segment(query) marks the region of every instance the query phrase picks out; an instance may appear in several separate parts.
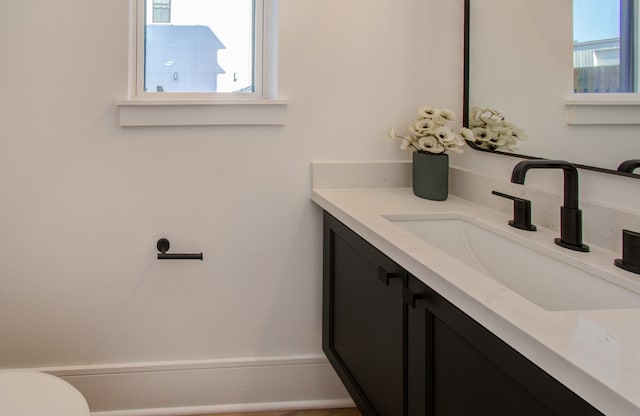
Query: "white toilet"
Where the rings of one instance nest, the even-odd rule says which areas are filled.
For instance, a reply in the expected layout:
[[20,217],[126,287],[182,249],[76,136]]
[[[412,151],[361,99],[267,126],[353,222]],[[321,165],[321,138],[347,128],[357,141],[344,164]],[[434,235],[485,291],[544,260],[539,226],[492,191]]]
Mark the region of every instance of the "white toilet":
[[66,381],[46,373],[25,371],[8,371],[0,371],[0,415],[7,416],[90,416],[89,408],[82,394]]

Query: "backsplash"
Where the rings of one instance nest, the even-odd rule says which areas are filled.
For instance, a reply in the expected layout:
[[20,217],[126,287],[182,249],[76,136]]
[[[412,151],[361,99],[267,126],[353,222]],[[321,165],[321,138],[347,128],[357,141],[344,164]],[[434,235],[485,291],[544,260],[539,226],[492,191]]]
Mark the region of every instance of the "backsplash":
[[361,161],[331,161],[327,162],[312,162],[312,189],[338,189],[361,188],[407,187],[411,186],[411,162],[395,161],[375,161],[371,162]]
[[[490,191],[495,190],[527,199],[532,200],[532,222],[537,225],[554,230],[560,230],[560,210],[563,196],[525,185],[519,185],[485,176],[461,168],[451,167],[450,172],[450,192],[459,197],[501,211],[511,216],[513,206],[513,202],[492,195]],[[640,214],[615,208],[581,198],[580,208],[583,212],[583,237],[584,241],[616,252],[621,254],[622,240],[622,229],[629,229],[635,231],[640,231]]]
[[[490,194],[494,190],[532,200],[532,221],[535,225],[555,230],[560,228],[560,208],[562,204],[562,195],[553,193],[530,186],[513,184],[506,178],[502,180],[482,175],[451,165],[449,183],[451,195],[500,211],[508,215],[512,214],[513,202]],[[330,188],[410,187],[412,162],[408,161],[385,161],[381,162],[312,162],[313,188],[319,189]],[[622,230],[627,229],[640,232],[640,217],[638,213],[608,206],[597,202],[581,199],[580,206],[583,212],[583,238],[586,243],[602,247],[621,254]]]

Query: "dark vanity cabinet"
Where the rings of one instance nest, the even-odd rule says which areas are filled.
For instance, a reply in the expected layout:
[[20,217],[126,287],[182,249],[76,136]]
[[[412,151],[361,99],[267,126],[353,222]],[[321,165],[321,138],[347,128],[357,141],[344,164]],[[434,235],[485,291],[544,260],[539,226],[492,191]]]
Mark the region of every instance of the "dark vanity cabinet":
[[555,415],[580,416],[601,415],[598,411],[430,288],[410,274],[325,211],[324,218],[323,338],[323,350],[364,416],[518,415]]
[[324,262],[325,278],[323,286],[323,349],[363,414],[376,415],[403,415],[404,395],[404,335],[403,318],[405,311],[402,298],[404,272],[401,268],[368,243],[333,218],[325,214]]

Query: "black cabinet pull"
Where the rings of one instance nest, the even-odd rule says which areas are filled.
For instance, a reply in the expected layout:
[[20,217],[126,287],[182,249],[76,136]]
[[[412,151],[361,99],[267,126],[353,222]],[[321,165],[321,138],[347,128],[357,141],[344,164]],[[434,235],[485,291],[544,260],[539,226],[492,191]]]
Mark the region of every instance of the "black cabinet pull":
[[422,299],[426,299],[428,294],[424,293],[418,294],[405,287],[403,287],[402,296],[403,302],[412,308],[416,308],[415,307],[416,300]]
[[378,277],[384,284],[388,286],[389,284],[389,280],[392,278],[397,278],[402,276],[398,273],[387,272],[382,266],[379,266],[378,271]]
[[170,247],[169,239],[164,238],[160,238],[157,242],[156,246],[159,252],[157,256],[158,260],[166,260],[170,259],[179,260],[203,260],[203,253],[167,253]]

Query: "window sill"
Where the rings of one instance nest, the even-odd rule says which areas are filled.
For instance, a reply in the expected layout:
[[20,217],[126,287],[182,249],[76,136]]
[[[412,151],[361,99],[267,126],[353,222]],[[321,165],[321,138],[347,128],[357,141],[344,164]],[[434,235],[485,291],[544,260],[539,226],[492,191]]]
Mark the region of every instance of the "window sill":
[[221,100],[152,100],[137,99],[118,101],[119,125],[123,127],[170,126],[262,125],[284,125],[287,100],[259,99]]
[[640,94],[576,94],[569,99],[565,100],[566,118],[567,124],[574,125],[640,125]]

